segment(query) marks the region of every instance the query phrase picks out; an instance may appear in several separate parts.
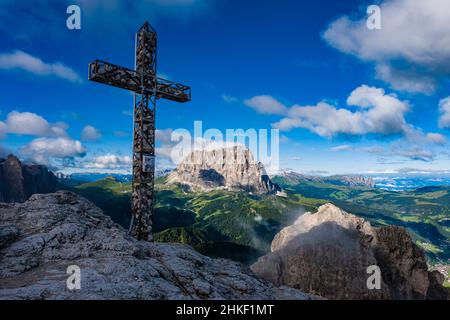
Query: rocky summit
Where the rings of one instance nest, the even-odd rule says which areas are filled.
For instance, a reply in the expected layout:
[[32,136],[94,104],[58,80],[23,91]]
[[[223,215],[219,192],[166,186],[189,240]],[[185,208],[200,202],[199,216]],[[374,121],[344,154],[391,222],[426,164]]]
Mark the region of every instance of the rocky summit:
[[253,156],[249,150],[240,146],[235,146],[218,149],[209,150],[205,149],[194,151],[182,161],[174,171],[167,177],[167,182],[179,184],[186,186],[193,191],[209,191],[219,189],[224,189],[232,191],[243,191],[256,194],[274,194],[281,192],[281,188],[276,184],[272,183],[264,168],[263,164],[254,160]]
[[46,193],[55,192],[58,187],[58,180],[55,175],[44,166],[40,165],[32,165],[22,164],[17,157],[10,155],[5,159],[0,159],[0,202],[22,202],[27,200],[33,193]]
[[[88,200],[66,191],[60,191],[53,194],[35,194],[26,203],[0,204],[0,299],[309,299],[313,297],[291,288],[275,286],[269,282],[258,278],[245,266],[225,259],[213,259],[203,256],[186,245],[148,243],[131,238],[125,230],[113,222]],[[80,289],[68,290],[67,282],[70,275],[66,273],[69,266],[80,267]]]
[[[390,227],[374,228],[365,220],[352,215],[331,204],[327,204],[319,208],[317,213],[307,213],[299,217],[294,224],[281,230],[273,240],[270,253],[261,258],[250,268],[258,275],[277,285],[286,285],[330,299],[448,299],[448,291],[441,285],[445,278],[437,271],[429,272],[423,251],[414,244],[406,230],[399,227]],[[370,265],[379,267],[381,277],[380,288],[368,288],[367,281],[372,273],[368,272]]]

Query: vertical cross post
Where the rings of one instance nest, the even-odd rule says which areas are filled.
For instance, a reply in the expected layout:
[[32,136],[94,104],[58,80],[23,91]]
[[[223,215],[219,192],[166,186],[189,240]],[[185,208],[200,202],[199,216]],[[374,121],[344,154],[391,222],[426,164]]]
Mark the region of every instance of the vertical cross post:
[[146,87],[145,78],[156,78],[156,55],[157,35],[152,29],[151,31],[147,22],[141,28],[136,35],[136,59],[135,66],[136,72],[141,81],[141,91],[134,94],[134,117],[133,140],[133,171],[132,194],[132,213],[130,229],[131,234],[141,240],[145,240],[152,241],[152,221],[151,216],[153,212],[154,200],[155,135],[156,88],[156,81],[153,81],[153,88]]
[[130,234],[141,240],[152,241],[152,217],[155,198],[154,189],[155,161],[155,121],[156,101],[161,98],[182,103],[191,100],[191,91],[189,87],[175,82],[157,77],[156,64],[157,34],[147,21],[136,33],[135,70],[114,65],[97,59],[89,65],[89,80],[128,90],[134,92],[133,133],[133,158],[132,207],[132,214],[130,228]]

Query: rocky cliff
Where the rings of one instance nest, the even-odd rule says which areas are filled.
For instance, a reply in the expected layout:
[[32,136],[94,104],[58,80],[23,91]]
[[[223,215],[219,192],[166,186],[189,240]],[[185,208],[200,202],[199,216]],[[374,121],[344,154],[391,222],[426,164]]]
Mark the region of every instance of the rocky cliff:
[[176,183],[187,186],[194,191],[208,191],[218,189],[225,189],[233,191],[243,191],[256,194],[275,194],[281,191],[280,187],[272,182],[266,172],[262,163],[255,161],[251,153],[248,149],[237,146],[227,148],[211,150],[204,149],[193,152],[180,163],[177,168],[167,178],[167,183]]
[[[373,228],[366,220],[347,213],[330,204],[319,207],[317,214],[307,213],[298,218],[294,225],[287,227],[277,234],[272,243],[271,253],[261,258],[250,268],[258,275],[278,285],[287,285],[331,299],[446,299],[449,293],[441,285],[444,279],[440,272],[429,272],[424,254],[413,242],[405,229],[398,227]],[[367,271],[369,266],[378,266],[381,271],[381,288],[371,290],[366,286],[369,275]]]
[[38,165],[26,165],[21,163],[18,158],[10,154],[6,159],[0,159],[0,202],[22,202],[27,200],[32,194],[39,193],[45,193],[56,192],[58,185],[58,181],[55,175],[44,166]]
[[[185,245],[149,243],[137,240],[127,235],[126,231],[116,224],[89,201],[70,192],[61,191],[53,194],[33,195],[26,203],[0,204],[0,299],[308,299],[313,298],[295,289],[275,286],[269,282],[255,277],[246,266],[224,259],[212,259],[201,255]],[[69,275],[65,273],[70,265],[79,266],[81,274],[81,289],[70,291],[66,285]]]

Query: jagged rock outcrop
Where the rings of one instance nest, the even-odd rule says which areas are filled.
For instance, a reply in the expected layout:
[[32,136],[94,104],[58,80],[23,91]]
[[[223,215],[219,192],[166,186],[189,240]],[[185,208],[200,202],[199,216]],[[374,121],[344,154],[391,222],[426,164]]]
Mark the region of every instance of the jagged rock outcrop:
[[[250,268],[258,275],[278,285],[286,285],[331,299],[446,299],[449,293],[441,286],[443,279],[437,272],[429,272],[423,251],[414,244],[406,230],[399,227],[374,228],[365,220],[347,213],[332,204],[328,204],[319,208],[317,214],[307,213],[299,217],[293,225],[283,229],[273,240],[270,253],[260,259]],[[368,273],[367,267],[377,265],[381,271],[381,289],[369,290],[367,286]]]
[[39,193],[48,193],[55,192],[58,188],[58,178],[44,166],[40,165],[30,165],[22,164],[17,157],[10,155],[5,159],[0,159],[0,202],[22,202],[27,200],[32,194]]
[[256,194],[274,194],[281,192],[281,188],[272,182],[266,172],[262,163],[255,161],[250,151],[244,147],[238,146],[210,150],[204,149],[194,151],[182,161],[174,171],[167,178],[167,183],[176,183],[187,186],[194,191],[208,191],[218,189],[225,189],[233,191],[243,191]]
[[[171,244],[158,244],[139,241],[127,235],[126,231],[116,224],[89,201],[65,190],[53,194],[41,195],[33,195],[26,203],[0,204],[0,299],[308,299],[312,297],[294,289],[285,287],[277,287],[266,281],[255,277],[248,268],[238,263],[223,259],[212,259],[201,255],[185,245]],[[69,265],[79,266],[81,270],[81,289],[70,291],[66,285],[69,275],[65,273]]]

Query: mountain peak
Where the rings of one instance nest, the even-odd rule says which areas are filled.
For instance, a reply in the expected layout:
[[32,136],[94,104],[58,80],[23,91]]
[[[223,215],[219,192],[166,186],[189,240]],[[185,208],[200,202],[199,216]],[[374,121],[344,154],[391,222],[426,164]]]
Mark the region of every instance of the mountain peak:
[[13,202],[15,201],[22,202],[28,199],[33,193],[47,193],[56,191],[57,187],[57,177],[44,166],[38,165],[30,165],[24,164],[14,155],[10,154],[6,159],[0,161],[0,201],[7,202]]
[[250,150],[241,146],[233,146],[220,148],[196,150],[190,153],[168,177],[167,182],[180,184],[188,186],[192,191],[207,191],[219,189],[223,189],[233,191],[243,191],[256,194],[274,194],[281,192],[281,188],[272,182],[267,174],[263,164],[255,160]]

